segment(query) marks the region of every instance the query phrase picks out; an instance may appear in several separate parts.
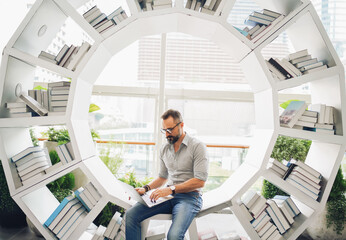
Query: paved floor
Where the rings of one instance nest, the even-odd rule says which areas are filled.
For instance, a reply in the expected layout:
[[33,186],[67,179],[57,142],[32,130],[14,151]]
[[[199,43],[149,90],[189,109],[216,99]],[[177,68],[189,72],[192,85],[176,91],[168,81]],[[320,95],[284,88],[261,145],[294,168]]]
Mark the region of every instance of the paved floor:
[[[232,232],[236,233],[241,236],[247,236],[246,232],[232,214],[211,214],[197,219],[197,225],[198,231],[202,231],[208,229],[214,229],[218,235],[228,232]],[[36,237],[34,233],[27,227],[16,229],[5,229],[0,226],[0,240],[43,240],[43,238]],[[163,224],[162,221],[152,221],[151,226],[159,224]],[[168,221],[163,222],[168,230],[170,222]],[[309,240],[303,237],[299,237],[298,240]]]

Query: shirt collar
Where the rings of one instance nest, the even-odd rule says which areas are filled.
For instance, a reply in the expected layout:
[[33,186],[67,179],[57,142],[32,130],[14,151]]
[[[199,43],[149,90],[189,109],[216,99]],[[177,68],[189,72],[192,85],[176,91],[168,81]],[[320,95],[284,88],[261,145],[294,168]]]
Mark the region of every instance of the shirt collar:
[[182,142],[182,144],[186,145],[187,146],[190,139],[190,137],[185,131],[185,136]]

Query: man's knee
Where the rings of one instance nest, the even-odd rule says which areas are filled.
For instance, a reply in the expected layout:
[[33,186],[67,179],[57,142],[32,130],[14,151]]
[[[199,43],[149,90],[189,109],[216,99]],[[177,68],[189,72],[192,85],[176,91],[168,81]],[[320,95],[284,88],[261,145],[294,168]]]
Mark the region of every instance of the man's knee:
[[184,233],[180,230],[182,229],[173,229],[171,228],[168,233],[167,238],[167,240],[183,240],[184,238]]

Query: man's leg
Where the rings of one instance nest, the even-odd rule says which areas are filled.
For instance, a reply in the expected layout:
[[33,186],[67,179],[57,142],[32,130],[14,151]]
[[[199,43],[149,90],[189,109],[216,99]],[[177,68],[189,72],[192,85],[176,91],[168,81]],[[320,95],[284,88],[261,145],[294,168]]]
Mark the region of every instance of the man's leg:
[[141,222],[146,219],[152,216],[159,214],[168,214],[172,213],[172,205],[171,200],[169,200],[157,205],[150,208],[142,204],[138,203],[137,203],[132,207],[126,211],[126,239],[133,240],[140,240],[141,238]]
[[198,192],[191,192],[190,193],[176,194],[172,200],[173,204],[172,217],[172,224],[168,233],[167,240],[183,240],[185,234],[194,218],[200,210],[202,206],[202,199]]

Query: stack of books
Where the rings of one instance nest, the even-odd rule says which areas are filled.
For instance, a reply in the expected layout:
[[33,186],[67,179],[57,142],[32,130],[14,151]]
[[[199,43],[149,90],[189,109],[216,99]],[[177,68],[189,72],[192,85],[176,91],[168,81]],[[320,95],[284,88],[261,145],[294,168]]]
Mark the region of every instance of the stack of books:
[[90,182],[83,187],[78,188],[74,193],[75,195],[88,211],[90,211],[97,203],[101,198],[101,196],[100,194],[91,182]]
[[31,113],[30,108],[28,108],[26,103],[19,99],[15,102],[7,102],[5,106],[9,111],[9,117],[13,118],[20,117],[31,117],[32,115],[32,111]]
[[295,186],[296,188],[305,193],[309,196],[316,200],[318,199],[321,188],[322,175],[320,173],[303,162],[292,159],[289,162],[285,161],[282,163],[274,159],[270,159],[267,167],[281,178]]
[[250,14],[247,18],[244,23],[249,26],[242,29],[236,28],[237,30],[249,39],[254,42],[256,42],[272,29],[275,26],[285,17],[281,14],[267,9],[263,9],[262,11],[255,11]]
[[106,227],[102,225],[100,225],[97,229],[91,240],[102,240],[106,239],[104,238],[104,234],[106,230]]
[[222,0],[205,0],[207,1],[201,0],[187,0],[185,7],[185,8],[200,12],[206,13],[212,15],[213,15],[219,6]]
[[306,49],[290,54],[285,58],[281,59],[275,58],[271,58],[267,61],[267,65],[273,76],[275,78],[279,80],[283,80],[300,76],[313,72],[328,68],[324,61],[320,61],[316,58],[312,58]]
[[[261,239],[273,239],[277,240],[279,239],[283,239],[281,235],[285,233],[291,226],[294,222],[293,218],[297,216],[300,212],[299,210],[290,197],[282,196],[275,196],[274,199],[269,199],[267,200],[257,193],[253,191],[248,191],[244,196],[240,205],[240,207],[243,213],[248,219]],[[255,216],[254,212],[255,208],[261,209]]]
[[56,148],[56,150],[61,162],[63,165],[73,161],[75,158],[71,142],[67,142],[69,143],[58,145]]
[[36,180],[45,174],[45,170],[51,166],[51,162],[49,156],[47,148],[42,148],[39,146],[35,147],[29,147],[14,155],[11,159],[15,166],[22,184],[26,185]]
[[49,108],[48,116],[51,115],[57,115],[64,114],[66,111],[67,106],[71,82],[65,81],[60,81],[58,82],[48,83],[48,110]]
[[308,107],[309,110],[306,110],[307,106],[304,101],[292,101],[280,116],[280,126],[298,129],[305,130],[334,135],[335,133],[335,122],[334,111],[335,111],[333,106],[327,106],[324,104],[313,104]]
[[321,187],[322,176],[320,172],[317,171],[308,165],[303,162],[292,159],[288,162],[285,163],[288,169],[283,178],[285,180],[290,183],[298,189],[315,200],[319,198]]
[[122,8],[123,7],[119,7],[110,14],[108,16],[104,13],[102,13],[100,9],[95,5],[94,7],[93,7],[83,14],[83,16],[88,23],[93,27],[95,28],[95,30],[102,34],[103,33],[111,29],[117,25],[128,17],[126,13]]
[[63,200],[46,221],[43,226],[47,228],[59,239],[64,240],[69,238],[69,237],[86,216],[87,215],[87,211],[81,202],[74,195],[70,195]]
[[[53,55],[48,53],[44,51],[41,52],[38,57],[47,61],[51,62],[60,66],[68,69],[74,71],[77,67],[84,55],[87,53],[91,46],[88,42],[83,42],[81,46],[76,46],[72,45],[69,47],[65,44],[59,52],[53,59]],[[50,58],[47,57],[50,56]]]
[[104,237],[108,239],[125,239],[125,222],[120,213],[118,212],[116,212],[113,216],[108,225],[103,235],[103,237]]
[[172,0],[137,0],[136,2],[138,10],[141,11],[149,11],[163,9],[172,7]]

